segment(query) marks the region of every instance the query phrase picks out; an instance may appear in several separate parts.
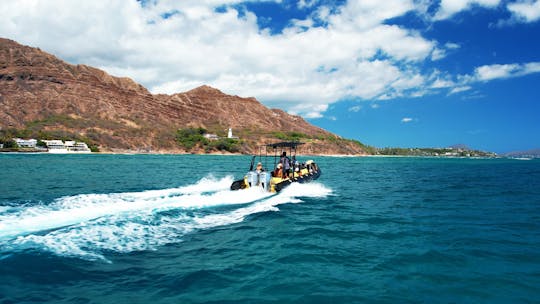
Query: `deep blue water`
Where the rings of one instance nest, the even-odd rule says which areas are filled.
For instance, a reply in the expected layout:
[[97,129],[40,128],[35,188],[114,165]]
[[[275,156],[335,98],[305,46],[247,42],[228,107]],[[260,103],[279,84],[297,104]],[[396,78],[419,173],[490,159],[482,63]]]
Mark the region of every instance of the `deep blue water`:
[[234,177],[240,178],[248,166],[249,156],[131,155],[35,155],[1,154],[0,163],[0,303],[242,303],[540,303],[540,160],[401,158],[346,158],[314,157],[323,169],[323,175],[316,183],[292,187],[273,197],[254,191],[232,192],[227,189]]

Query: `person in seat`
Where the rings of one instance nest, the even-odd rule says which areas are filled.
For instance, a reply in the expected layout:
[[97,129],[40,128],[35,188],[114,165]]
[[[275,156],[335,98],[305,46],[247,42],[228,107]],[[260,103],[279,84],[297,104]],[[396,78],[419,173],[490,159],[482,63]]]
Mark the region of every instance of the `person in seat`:
[[283,167],[281,163],[278,163],[277,167],[276,168],[273,173],[273,175],[274,177],[278,177],[283,178]]
[[264,169],[261,162],[258,162],[256,168],[256,170],[254,170],[258,173],[264,172]]

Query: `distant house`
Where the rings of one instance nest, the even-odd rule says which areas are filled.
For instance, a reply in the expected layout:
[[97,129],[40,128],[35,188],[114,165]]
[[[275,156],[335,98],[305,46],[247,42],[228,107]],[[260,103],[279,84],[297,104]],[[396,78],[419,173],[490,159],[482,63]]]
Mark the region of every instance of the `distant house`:
[[65,143],[66,149],[67,147],[68,152],[87,153],[91,152],[86,143],[82,142],[70,141],[66,141]]
[[29,139],[13,138],[13,139],[17,144],[19,147],[24,148],[36,148],[37,142],[37,140],[35,139]]
[[88,147],[86,143],[82,142],[70,141],[66,141],[64,142],[60,140],[43,140],[47,147],[49,153],[89,153],[92,151]]
[[67,149],[63,142],[60,140],[43,140],[43,141],[46,145],[49,153],[67,153]]
[[217,140],[220,138],[215,134],[213,134],[207,133],[203,135],[206,139],[211,140]]

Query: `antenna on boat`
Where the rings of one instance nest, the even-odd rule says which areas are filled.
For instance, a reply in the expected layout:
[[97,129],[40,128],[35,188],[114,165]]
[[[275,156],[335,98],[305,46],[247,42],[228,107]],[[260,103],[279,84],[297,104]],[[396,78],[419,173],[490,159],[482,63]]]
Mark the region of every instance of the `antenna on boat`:
[[256,157],[256,156],[255,154],[252,158],[249,171],[253,171],[254,161]]

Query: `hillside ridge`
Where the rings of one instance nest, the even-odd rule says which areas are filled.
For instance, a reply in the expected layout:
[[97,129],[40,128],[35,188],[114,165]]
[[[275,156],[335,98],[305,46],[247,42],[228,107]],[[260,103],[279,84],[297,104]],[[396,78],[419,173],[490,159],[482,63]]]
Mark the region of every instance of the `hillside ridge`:
[[5,130],[15,130],[23,135],[73,137],[89,141],[99,147],[101,151],[113,151],[180,153],[199,153],[210,152],[199,145],[189,149],[178,144],[177,129],[200,128],[223,137],[229,127],[241,138],[236,153],[252,153],[258,150],[258,145],[278,140],[291,139],[300,139],[307,142],[307,151],[317,154],[336,154],[361,155],[367,153],[359,143],[342,139],[338,136],[309,123],[299,116],[289,114],[279,109],[269,109],[253,97],[243,97],[228,95],[206,84],[188,91],[171,95],[150,93],[145,87],[126,77],[117,77],[97,68],[82,64],[75,65],[67,63],[37,48],[22,45],[12,40],[0,38],[0,129]]

